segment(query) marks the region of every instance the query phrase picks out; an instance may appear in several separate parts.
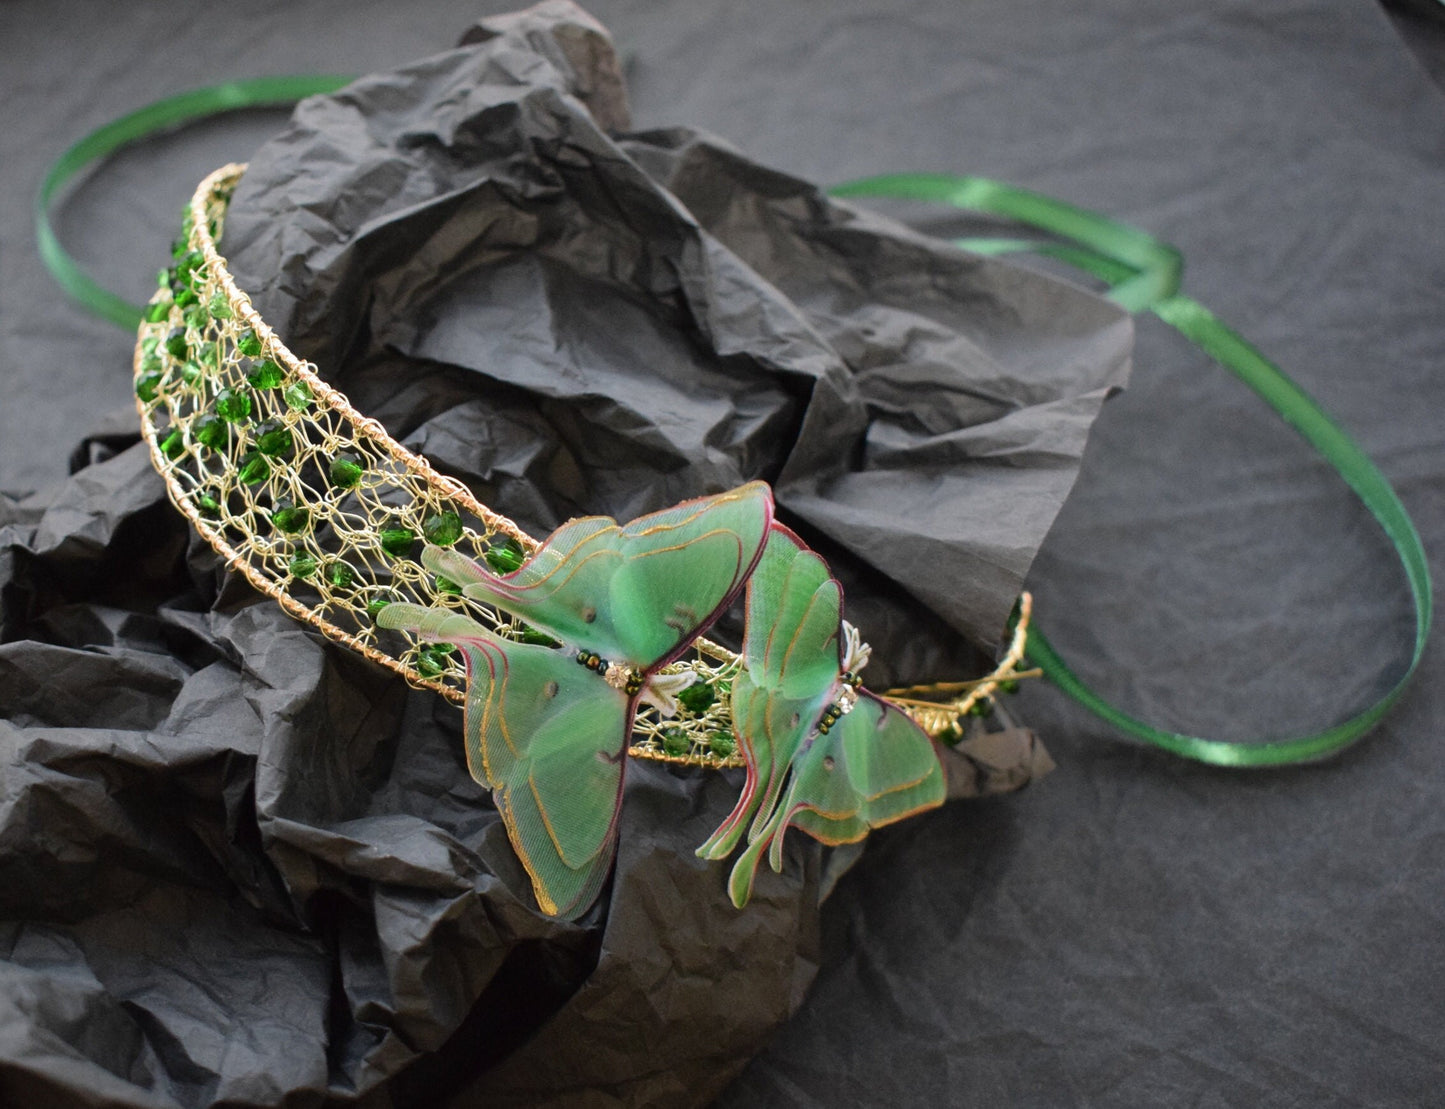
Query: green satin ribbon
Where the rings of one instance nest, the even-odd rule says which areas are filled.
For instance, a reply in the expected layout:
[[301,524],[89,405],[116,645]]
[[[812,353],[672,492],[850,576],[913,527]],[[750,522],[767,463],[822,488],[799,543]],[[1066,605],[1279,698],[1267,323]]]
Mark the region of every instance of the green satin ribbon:
[[[999,215],[1046,232],[1061,240],[965,239],[956,244],[985,254],[1032,252],[1053,256],[1108,283],[1109,297],[1131,312],[1151,311],[1235,374],[1331,462],[1383,527],[1404,567],[1415,607],[1415,643],[1408,670],[1380,700],[1351,718],[1317,734],[1258,742],[1226,742],[1160,730],[1134,718],[1103,699],[1075,675],[1036,626],[1030,632],[1027,657],[1066,693],[1125,733],[1187,758],[1222,766],[1260,767],[1318,759],[1351,743],[1375,726],[1404,690],[1416,670],[1428,637],[1432,611],[1431,583],[1424,551],[1414,525],[1388,482],[1349,437],[1277,366],[1193,299],[1179,292],[1183,265],[1179,251],[1137,229],[1040,194],[984,178],[928,174],[899,174],[850,181],[831,190],[836,196],[913,199]],[[305,96],[334,91],[351,79],[337,76],[301,76],[238,81],[189,92],[149,105],[89,134],[65,152],[47,174],[35,205],[37,238],[46,267],[71,297],[89,310],[130,330],[138,325],[142,310],[96,284],[62,248],[49,222],[48,211],[59,188],[86,165],[128,143],[167,128],[232,109],[287,105]]]

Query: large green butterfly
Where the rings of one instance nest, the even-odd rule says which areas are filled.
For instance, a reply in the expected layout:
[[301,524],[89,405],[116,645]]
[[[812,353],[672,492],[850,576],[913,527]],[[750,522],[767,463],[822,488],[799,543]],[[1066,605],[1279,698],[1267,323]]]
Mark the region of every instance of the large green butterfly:
[[830,846],[862,839],[870,830],[943,803],[945,779],[933,742],[906,714],[861,688],[857,674],[869,656],[855,629],[841,621],[842,590],[823,561],[786,528],[774,523],[763,557],[748,585],[743,667],[732,684],[733,725],[747,764],[746,785],[734,811],[696,853],[715,860],[730,854],[746,832],[748,845],[735,864],[729,880],[729,896],[739,908],[750,898],[757,865],[765,849],[773,870],[781,870],[785,829],[793,825]]
[[560,648],[502,639],[469,618],[447,610],[397,603],[380,611],[377,624],[459,646],[468,667],[468,688],[464,727],[469,771],[491,790],[513,845],[528,873],[539,905],[546,914],[575,919],[595,901],[613,862],[626,749],[639,700],[666,705],[671,695],[656,671],[675,659],[732,602],[760,559],[772,521],[773,501],[767,484],[755,481],[725,494],[692,500],[621,526],[607,516],[575,519],[558,528],[518,570],[500,577],[455,551],[428,546],[421,559],[428,569],[460,585],[465,595],[516,616],[561,641]]

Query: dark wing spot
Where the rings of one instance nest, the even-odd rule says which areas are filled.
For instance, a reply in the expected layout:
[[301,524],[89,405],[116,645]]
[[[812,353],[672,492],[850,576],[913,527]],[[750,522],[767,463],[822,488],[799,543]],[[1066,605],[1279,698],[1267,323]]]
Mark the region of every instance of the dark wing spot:
[[592,606],[586,606],[581,609],[580,614],[585,623],[590,624],[596,620],[597,612],[596,608]]
[[559,691],[559,684],[554,680],[547,682],[544,688],[544,696],[549,700],[555,698]]
[[835,764],[835,759],[831,756],[825,756],[823,763],[824,769],[828,771],[833,771]]
[[799,713],[795,712],[792,715],[790,722],[790,727],[794,728],[798,727],[801,721],[801,717]]

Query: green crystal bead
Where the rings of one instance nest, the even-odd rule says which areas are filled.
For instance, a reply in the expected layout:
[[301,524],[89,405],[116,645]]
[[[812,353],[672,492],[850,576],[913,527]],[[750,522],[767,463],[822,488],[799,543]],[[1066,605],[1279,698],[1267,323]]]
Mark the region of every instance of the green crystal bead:
[[258,426],[255,432],[254,442],[256,450],[263,454],[275,457],[289,455],[294,449],[294,438],[290,428],[278,420],[268,420]]
[[355,574],[351,567],[344,562],[337,561],[328,564],[325,571],[328,582],[334,587],[339,589],[349,587],[355,581]]
[[462,591],[461,587],[456,583],[447,578],[440,576],[436,576],[436,588],[438,592],[446,594],[457,595],[461,595]]
[[219,359],[217,343],[210,341],[204,341],[197,344],[195,352],[195,361],[200,365],[212,368],[217,367]]
[[174,240],[171,245],[171,256],[173,260],[178,261],[188,252],[189,248],[187,240],[188,232],[183,231],[183,236]]
[[689,711],[699,715],[705,712],[714,702],[716,698],[715,693],[711,685],[703,680],[681,690],[677,695],[678,702]]
[[510,535],[500,540],[495,541],[484,551],[484,557],[490,567],[500,573],[511,573],[520,567],[525,559],[525,554],[519,542]]
[[177,261],[174,268],[176,279],[189,283],[193,273],[204,261],[204,255],[198,250],[190,250]]
[[452,649],[450,645],[442,644],[428,644],[422,646],[417,653],[417,669],[423,676],[431,678],[440,676],[446,669],[449,655]]
[[189,355],[189,346],[184,328],[175,328],[167,336],[164,343],[166,351],[177,360],[185,360]]
[[1021,684],[1015,680],[1006,680],[1000,683],[999,688],[1003,693],[1012,695],[1018,693]]
[[[283,504],[273,509],[271,516],[271,521],[274,527],[287,534],[295,534],[304,531],[309,523],[309,509],[302,506]],[[346,569],[348,574],[352,573],[344,563],[336,563]]]
[[402,557],[410,553],[416,539],[416,534],[412,529],[404,527],[383,529],[378,534],[378,538],[384,551],[395,557]]
[[736,752],[736,742],[733,735],[724,731],[713,731],[709,737],[709,748],[712,754],[719,758],[729,758]]
[[435,546],[447,547],[456,543],[462,536],[462,523],[458,514],[449,510],[426,517],[423,523],[423,531],[427,541]]
[[161,340],[158,336],[151,335],[146,337],[141,343],[142,353],[147,358],[160,356],[156,353],[159,349]]
[[202,515],[212,519],[220,518],[221,510],[220,500],[211,491],[202,491],[196,495],[195,504]]
[[316,558],[306,554],[298,553],[291,558],[289,565],[289,571],[292,577],[299,579],[308,579],[315,574],[319,564]]
[[144,355],[141,364],[141,372],[145,373],[156,372],[164,372],[165,364],[159,354],[152,352]]
[[994,707],[992,701],[988,698],[981,698],[972,704],[968,710],[970,715],[978,717],[984,717],[992,714]]
[[217,291],[210,299],[207,306],[211,316],[218,320],[224,320],[232,318],[233,313],[223,291]]
[[[263,482],[270,476],[270,467],[264,455],[256,451],[251,451],[242,457],[237,475],[242,484],[253,485]],[[292,530],[284,528],[281,530]],[[273,513],[273,522],[275,517]]]
[[194,440],[209,448],[217,450],[224,449],[229,439],[228,424],[217,415],[207,414],[196,421],[192,427],[192,435]]
[[173,300],[169,297],[165,297],[148,305],[143,316],[146,322],[154,324],[166,321],[173,305]]
[[961,738],[961,733],[954,726],[949,726],[937,735],[936,739],[940,742],[949,746],[953,746],[957,744]]
[[285,379],[285,374],[281,367],[274,361],[269,359],[254,364],[247,373],[247,381],[254,387],[260,389],[269,389],[277,387]]
[[[524,624],[521,628],[519,637],[521,642],[552,647],[561,647],[560,641],[545,633],[529,625]],[[438,579],[439,588],[444,579]],[[458,587],[455,591],[460,592]]]
[[249,417],[251,410],[251,402],[249,396],[243,392],[228,388],[222,390],[216,397],[215,406],[217,414],[223,419],[231,423],[242,423]]
[[679,728],[669,728],[664,731],[662,739],[662,746],[665,753],[671,756],[679,756],[687,754],[691,747],[691,742],[686,732]]
[[203,328],[209,321],[209,315],[204,305],[197,303],[187,308],[184,313],[184,321],[187,328],[198,329]]
[[241,354],[250,357],[258,357],[262,352],[262,342],[253,329],[245,332],[237,342],[237,348]]
[[145,403],[150,403],[155,400],[164,375],[158,371],[150,371],[143,374],[136,379],[134,387],[137,397]]
[[169,458],[173,460],[177,459],[185,453],[185,443],[184,436],[179,428],[175,428],[170,433],[160,444],[161,451]]
[[401,600],[399,596],[393,593],[389,593],[367,600],[366,611],[368,615],[374,618],[386,607]]
[[175,291],[174,301],[176,306],[183,309],[188,308],[198,303],[199,299],[198,295],[190,288],[183,286]]
[[305,382],[297,381],[286,387],[283,393],[283,398],[288,407],[294,411],[303,411],[308,408],[312,400],[312,393],[310,388]]
[[331,463],[329,469],[329,477],[332,484],[339,488],[347,489],[355,487],[361,479],[364,473],[364,469],[358,461],[350,455],[343,454],[337,456]]
[[203,376],[203,372],[200,366],[193,361],[187,361],[180,366],[179,371],[181,377],[187,386],[193,386]]

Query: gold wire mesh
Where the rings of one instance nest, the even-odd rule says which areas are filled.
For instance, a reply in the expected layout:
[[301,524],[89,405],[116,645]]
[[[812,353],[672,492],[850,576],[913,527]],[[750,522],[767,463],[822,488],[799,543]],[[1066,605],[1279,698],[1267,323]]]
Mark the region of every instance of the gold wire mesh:
[[[509,520],[480,504],[465,486],[403,447],[287,349],[234,282],[216,246],[232,192],[246,166],[234,163],[212,173],[198,187],[185,216],[185,249],[162,281],[139,330],[134,358],[137,404],[145,437],[171,500],[228,563],[294,617],[423,687],[464,705],[466,676],[457,653],[375,626],[377,609],[395,601],[453,609],[506,638],[522,638],[528,629],[510,617],[472,600],[426,571],[415,558],[424,540],[454,547],[475,560],[521,558],[538,544]],[[693,670],[714,696],[665,720],[647,706],[635,718],[630,756],[708,767],[741,766],[732,735],[728,692],[741,660],[726,648],[702,639],[666,672]],[[1034,673],[1019,671],[1029,617],[1026,593],[1014,640],[1000,667],[983,680],[890,691],[889,698],[937,738],[961,735],[966,716],[991,699],[999,685]]]

